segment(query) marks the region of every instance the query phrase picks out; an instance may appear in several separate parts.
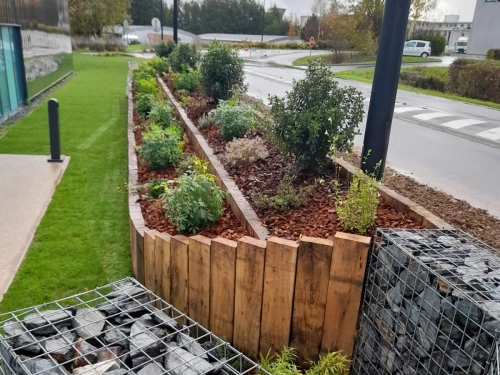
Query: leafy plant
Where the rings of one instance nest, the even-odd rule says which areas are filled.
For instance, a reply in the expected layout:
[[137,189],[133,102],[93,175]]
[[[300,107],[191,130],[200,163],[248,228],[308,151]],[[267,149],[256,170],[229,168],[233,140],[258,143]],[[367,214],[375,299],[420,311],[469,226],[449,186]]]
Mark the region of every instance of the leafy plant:
[[141,79],[135,82],[135,89],[137,93],[142,94],[153,94],[153,95],[157,93],[158,89],[156,82],[153,77],[148,79]]
[[251,107],[245,104],[233,106],[228,102],[222,100],[219,107],[212,111],[211,114],[214,122],[218,127],[222,135],[228,142],[236,138],[242,138],[252,127],[256,125],[257,121],[256,115]]
[[169,62],[167,58],[161,57],[157,57],[150,59],[147,64],[158,74],[161,75],[168,73],[169,69]]
[[234,166],[249,164],[255,162],[255,161],[264,159],[268,157],[269,153],[264,142],[260,136],[252,139],[247,138],[237,139],[227,144],[224,156],[228,163]]
[[153,68],[148,64],[147,63],[143,63],[138,66],[138,68],[133,71],[133,77],[135,82],[136,82],[143,79],[147,80],[151,78],[154,78],[155,74],[155,72]]
[[156,101],[156,97],[154,95],[150,94],[137,94],[136,97],[136,110],[142,120],[144,120],[148,118],[152,109],[155,105]]
[[177,166],[176,173],[180,176],[184,174],[189,172],[190,173],[194,171],[195,162],[195,158],[197,158],[192,154],[184,154],[181,158]]
[[210,112],[209,114],[204,114],[199,117],[198,120],[198,128],[200,129],[204,129],[209,127],[213,122],[213,117]]
[[297,170],[319,170],[331,161],[327,157],[332,148],[340,151],[350,147],[353,143],[354,136],[359,134],[358,124],[362,121],[364,112],[363,107],[363,98],[361,92],[352,87],[346,88],[340,88],[329,70],[320,62],[311,62],[306,73],[306,78],[300,81],[295,81],[292,89],[283,99],[276,96],[270,97],[271,113],[274,123],[271,129],[271,134],[284,153],[294,155]]
[[156,45],[155,49],[155,53],[158,57],[167,58],[169,57],[176,48],[177,46],[173,40],[170,40],[166,42],[162,41]]
[[217,102],[221,100],[226,100],[230,98],[230,91],[235,85],[239,88],[241,92],[246,92],[247,88],[244,83],[243,60],[238,56],[238,51],[227,44],[219,41],[215,41],[209,44],[208,52],[201,58],[200,73],[200,85],[206,95],[212,98]]
[[185,71],[188,69],[194,69],[198,63],[200,59],[200,55],[197,49],[195,44],[191,44],[181,43],[174,49],[169,58],[172,69],[175,72],[180,72]]
[[143,142],[139,149],[142,164],[148,164],[151,169],[162,169],[174,164],[178,161],[182,153],[183,144],[181,131],[177,128],[173,126],[164,129],[158,125],[153,123],[149,131],[143,134]]
[[342,225],[347,229],[362,235],[366,233],[375,224],[377,207],[379,203],[378,183],[374,176],[366,176],[361,170],[354,174],[346,197],[337,196],[337,200],[335,204],[338,216]]
[[172,111],[171,107],[167,102],[162,100],[163,101],[155,101],[153,105],[148,118],[152,120],[156,124],[165,129],[172,125]]
[[146,191],[145,196],[149,198],[156,199],[162,197],[165,193],[167,187],[166,182],[167,184],[167,180],[161,179],[153,179],[141,187],[146,189]]
[[281,354],[277,354],[271,355],[270,349],[265,358],[261,353],[259,363],[262,368],[268,372],[274,375],[300,375],[301,373],[295,364],[296,356],[292,348],[284,347]]
[[277,194],[274,196],[270,197],[266,194],[256,193],[252,198],[257,207],[275,214],[287,211],[287,210],[296,209],[302,206],[307,200],[314,186],[307,186],[297,189],[293,187],[293,177],[289,175],[285,175],[283,179],[279,184]]
[[190,68],[185,71],[181,73],[176,74],[173,79],[174,83],[174,90],[185,90],[189,92],[193,92],[198,88],[199,84],[199,72]]
[[306,371],[306,375],[348,375],[348,368],[349,360],[339,351],[335,352],[329,352],[326,354],[319,354],[319,360],[316,364],[312,361],[309,362],[310,366],[310,369]]
[[218,221],[223,214],[223,202],[227,195],[216,185],[214,176],[208,173],[203,173],[203,164],[200,160],[201,170],[197,169],[195,164],[195,172],[190,174],[184,174],[180,176],[177,182],[177,188],[169,187],[164,196],[165,208],[165,213],[168,220],[174,225],[178,231],[187,231],[195,234],[202,227],[207,227]]

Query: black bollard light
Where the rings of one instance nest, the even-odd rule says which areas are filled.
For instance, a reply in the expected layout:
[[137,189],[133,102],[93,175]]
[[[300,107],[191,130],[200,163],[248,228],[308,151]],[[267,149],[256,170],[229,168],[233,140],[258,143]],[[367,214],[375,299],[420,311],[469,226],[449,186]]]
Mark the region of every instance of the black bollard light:
[[48,162],[63,162],[65,157],[61,153],[60,139],[59,122],[59,105],[57,99],[51,99],[48,103],[49,128],[50,144],[50,151],[51,153]]
[[368,174],[374,174],[380,180],[383,176],[389,143],[390,134],[396,98],[407,26],[410,8],[411,0],[386,0],[377,56],[370,102],[363,147],[362,158],[364,164],[360,167]]

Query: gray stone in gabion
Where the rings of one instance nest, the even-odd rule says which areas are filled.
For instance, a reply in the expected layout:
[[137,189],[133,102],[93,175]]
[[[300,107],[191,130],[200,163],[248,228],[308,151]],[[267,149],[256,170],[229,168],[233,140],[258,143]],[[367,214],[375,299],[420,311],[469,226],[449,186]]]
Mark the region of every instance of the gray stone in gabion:
[[403,335],[401,335],[397,337],[395,345],[396,350],[400,353],[407,349],[406,348],[407,336]]
[[373,324],[368,320],[364,319],[362,324],[361,335],[361,339],[363,343],[363,353],[366,359],[374,363],[377,363],[377,348],[379,347],[379,343],[380,338],[379,334]]
[[74,319],[74,326],[79,337],[87,339],[102,335],[101,334],[105,324],[105,316],[101,312],[96,309],[92,308],[84,308],[78,310]]
[[202,342],[201,346],[207,353],[210,362],[214,362],[215,361],[220,360],[220,356],[219,352],[213,343],[209,341],[207,341],[203,343]]
[[49,355],[53,358],[59,363],[63,363],[71,360],[73,353],[73,349],[72,345],[76,338],[73,332],[69,332],[66,328],[65,331],[62,335],[48,339],[44,343],[45,350],[49,353]]
[[105,332],[103,338],[106,344],[111,345],[119,345],[125,348],[129,347],[128,346],[128,342],[126,334],[121,331],[121,330],[110,325],[108,325],[105,330]]
[[402,315],[403,319],[406,324],[407,329],[409,333],[413,333],[415,329],[415,327],[419,322],[421,318],[420,312],[418,307],[411,301],[405,300],[405,311],[406,315]]
[[20,348],[24,351],[33,354],[39,354],[42,350],[41,346],[37,344],[37,340],[29,333],[27,331],[23,325],[17,322],[9,321],[3,324],[4,336],[7,342],[15,349]]
[[42,358],[34,358],[27,363],[30,370],[32,374],[36,374],[43,373],[43,375],[65,375],[69,373],[61,367],[55,368],[55,363],[50,360]]
[[441,310],[446,317],[451,321],[454,321],[455,317],[455,308],[452,301],[451,297],[447,297],[441,300]]
[[[132,365],[135,372],[139,371],[140,370],[148,364],[152,362],[150,358],[145,356],[140,356],[142,357],[133,358],[132,361]],[[155,362],[162,363],[163,361],[163,357],[157,357],[152,360]]]
[[401,282],[400,287],[400,291],[404,296],[409,297],[416,293],[416,294],[421,293],[427,284],[429,284],[428,273],[425,268],[416,262],[411,262],[407,269],[403,270],[400,275]]
[[388,372],[392,374],[394,370],[396,357],[396,353],[391,349],[389,345],[385,344],[381,344],[380,356],[380,360],[382,364]]
[[407,265],[409,261],[409,257],[407,253],[400,249],[395,245],[388,245],[379,249],[379,261],[388,267],[392,267],[394,271],[398,272],[402,267]]
[[426,352],[430,352],[433,346],[438,333],[437,329],[433,329],[430,325],[425,329],[421,327],[417,327],[416,329],[415,336],[417,341],[422,347]]
[[133,375],[134,373],[125,369],[121,368],[120,369],[109,371],[108,371],[104,374],[109,375]]
[[463,330],[455,323],[450,322],[447,318],[443,318],[441,322],[441,330],[445,335],[449,337],[453,340],[460,340],[461,338],[464,334]]
[[440,315],[440,306],[441,298],[438,292],[434,289],[430,287],[425,287],[425,288],[418,298],[416,300],[418,306],[419,306],[428,313],[430,317],[433,321],[437,321]]
[[169,347],[165,357],[165,369],[174,375],[196,375],[210,373],[214,370],[214,366],[205,360],[197,357],[185,350],[178,347]]
[[161,341],[155,335],[148,331],[146,329],[140,322],[137,322],[132,325],[131,329],[130,340],[130,354],[131,358],[136,358],[144,355],[141,350],[148,354],[149,356],[153,357],[157,356],[160,350]]
[[489,333],[493,336],[495,335],[496,331],[496,330],[500,329],[500,321],[498,320],[491,320],[487,321],[485,320],[482,325],[482,329],[488,332]]
[[[387,309],[382,309],[379,318],[381,323],[391,331],[394,329],[395,318],[393,316],[391,312]],[[377,319],[376,322],[377,324]]]
[[184,349],[185,349],[194,355],[204,359],[207,360],[209,359],[207,353],[195,339],[183,333],[178,333],[177,338],[177,342],[178,346],[183,348]]
[[129,282],[125,282],[116,287],[116,290],[106,295],[106,299],[117,299],[115,300],[123,299],[127,299],[131,297],[137,297],[147,292],[142,288],[137,286]]
[[147,365],[136,374],[139,375],[160,375],[164,374],[165,371],[161,365],[157,363],[153,362]]
[[500,320],[500,304],[499,302],[491,301],[487,301],[482,304],[483,311],[484,310],[491,316],[498,320]]
[[73,362],[74,367],[79,367],[86,366],[90,364],[95,364],[97,361],[97,357],[98,349],[86,341],[80,338],[74,345],[75,351],[75,358]]
[[467,299],[457,301],[455,304],[456,310],[456,321],[460,322],[463,326],[472,331],[477,332],[482,322],[482,313],[478,306],[474,303]]
[[396,286],[395,287],[388,290],[386,296],[387,301],[390,306],[392,311],[396,313],[398,313],[400,309],[401,304],[403,300],[403,296],[400,292],[400,282],[397,282]]
[[72,320],[71,322],[72,314],[65,310],[47,310],[39,313],[32,313],[25,317],[23,323],[28,330],[32,331],[33,334],[44,336],[49,336],[57,333],[57,328],[68,327],[72,327]]
[[448,369],[451,371],[467,371],[471,362],[470,359],[466,354],[459,350],[452,350],[448,358]]
[[168,316],[163,312],[161,311],[156,311],[151,314],[152,319],[161,327],[163,327],[170,330],[171,331],[177,331],[182,329],[182,326],[175,321],[175,319]]
[[121,313],[121,309],[119,308],[117,303],[113,301],[114,302],[106,302],[101,304],[96,307],[99,311],[107,315],[108,316],[113,316],[117,314]]
[[487,333],[483,333],[480,335],[476,336],[471,339],[466,341],[464,347],[464,351],[470,356],[477,361],[482,362],[486,361],[488,359],[492,344],[492,340]]

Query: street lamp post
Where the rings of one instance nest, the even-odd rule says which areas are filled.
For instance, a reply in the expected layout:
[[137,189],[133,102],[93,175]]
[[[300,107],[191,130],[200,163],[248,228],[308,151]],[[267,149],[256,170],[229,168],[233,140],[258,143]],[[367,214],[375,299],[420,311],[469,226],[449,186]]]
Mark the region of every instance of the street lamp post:
[[164,34],[163,33],[163,4],[163,0],[160,0],[160,17],[161,37],[161,41],[163,41]]
[[173,33],[174,41],[177,45],[178,41],[178,0],[174,0],[173,5],[173,18],[174,16],[173,25]]
[[261,41],[263,44],[264,40],[264,34],[265,18],[265,0],[264,1],[263,6],[262,19],[262,23],[261,30],[262,34]]

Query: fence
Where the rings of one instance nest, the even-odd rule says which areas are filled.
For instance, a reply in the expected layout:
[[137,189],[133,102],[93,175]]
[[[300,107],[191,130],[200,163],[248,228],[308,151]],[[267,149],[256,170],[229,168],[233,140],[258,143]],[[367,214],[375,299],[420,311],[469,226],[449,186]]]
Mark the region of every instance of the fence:
[[133,272],[137,279],[149,289],[204,326],[230,342],[239,350],[249,355],[281,350],[285,345],[295,348],[300,363],[310,360],[317,360],[321,350],[341,350],[348,355],[352,354],[370,238],[337,232],[334,241],[303,237],[299,243],[277,238],[271,238],[265,241],[244,237],[237,242],[221,238],[209,239],[199,235],[188,238],[183,236],[171,236],[153,231],[145,232],[144,237],[135,229],[132,233],[132,250]]

